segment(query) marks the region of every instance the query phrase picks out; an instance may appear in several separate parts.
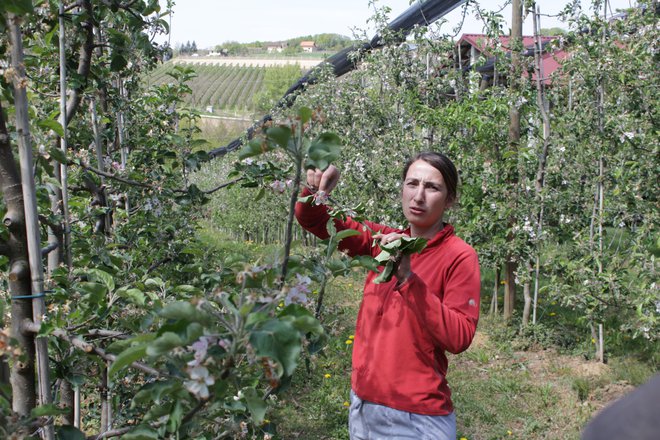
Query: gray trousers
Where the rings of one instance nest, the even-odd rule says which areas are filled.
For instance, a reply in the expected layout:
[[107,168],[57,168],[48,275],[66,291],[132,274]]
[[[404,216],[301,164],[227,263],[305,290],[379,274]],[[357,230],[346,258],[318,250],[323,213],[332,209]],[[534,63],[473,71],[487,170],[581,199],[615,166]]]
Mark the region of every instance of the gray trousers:
[[454,413],[444,416],[430,416],[411,413],[394,409],[362,400],[351,391],[350,396],[351,402],[349,410],[349,431],[351,440],[396,440],[400,439],[421,440],[456,440],[456,419]]

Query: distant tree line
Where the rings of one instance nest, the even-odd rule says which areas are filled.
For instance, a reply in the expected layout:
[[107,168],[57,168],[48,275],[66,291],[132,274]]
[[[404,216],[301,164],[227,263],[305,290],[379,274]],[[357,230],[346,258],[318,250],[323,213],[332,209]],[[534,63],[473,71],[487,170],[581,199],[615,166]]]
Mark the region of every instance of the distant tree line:
[[[300,43],[303,41],[314,41],[318,50],[325,51],[338,51],[348,46],[353,43],[352,39],[342,35],[331,33],[323,33],[325,34],[310,35],[302,36],[282,41],[284,47],[283,54],[289,55],[303,52]],[[264,52],[267,50],[268,45],[274,43],[269,41],[258,41],[247,43],[241,43],[234,41],[228,41],[215,47],[215,52],[226,53],[230,56],[238,56]]]
[[195,41],[193,39],[192,44],[189,40],[184,44],[180,45],[177,49],[178,53],[181,54],[190,54],[197,53],[198,49]]

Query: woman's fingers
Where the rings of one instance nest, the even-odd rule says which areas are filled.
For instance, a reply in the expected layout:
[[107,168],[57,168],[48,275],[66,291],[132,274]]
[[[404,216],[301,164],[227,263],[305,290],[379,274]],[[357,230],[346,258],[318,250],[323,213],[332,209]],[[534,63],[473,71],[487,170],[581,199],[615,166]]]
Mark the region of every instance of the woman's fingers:
[[334,165],[330,165],[322,174],[318,188],[328,194],[334,189],[338,182],[340,175],[339,171]]
[[319,169],[309,169],[306,174],[307,180],[307,185],[313,193],[320,190],[328,194],[334,189],[338,182],[340,174],[338,169],[331,164],[324,172]]
[[319,189],[323,172],[318,169],[308,169],[307,172],[307,184],[314,193]]

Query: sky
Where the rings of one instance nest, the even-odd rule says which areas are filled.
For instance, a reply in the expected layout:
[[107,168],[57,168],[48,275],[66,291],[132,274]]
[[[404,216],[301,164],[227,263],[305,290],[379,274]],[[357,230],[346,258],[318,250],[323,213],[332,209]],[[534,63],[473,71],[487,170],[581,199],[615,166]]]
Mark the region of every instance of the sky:
[[[394,19],[410,6],[411,0],[376,0],[375,5],[370,5],[368,0],[175,0],[174,13],[171,19],[171,36],[158,38],[159,43],[170,39],[170,44],[175,47],[188,41],[195,41],[198,48],[212,48],[227,41],[249,42],[258,41],[279,41],[306,35],[333,33],[352,36],[355,29],[365,30],[370,38],[375,33],[366,21],[373,15],[374,7],[391,7],[390,19]],[[542,14],[555,15],[562,9],[569,0],[538,0]],[[437,32],[450,34],[462,17],[462,6],[446,15],[447,22]],[[483,33],[483,23],[468,13],[461,33]],[[499,11],[508,0],[480,0],[481,7],[490,11]],[[543,16],[540,23],[543,28],[557,27],[568,28],[555,18]],[[612,11],[634,5],[635,0],[610,0]],[[532,34],[532,18],[528,17],[524,24],[523,34]],[[511,8],[507,7],[501,12],[508,21],[511,16]],[[582,0],[584,11],[589,11],[591,0]]]

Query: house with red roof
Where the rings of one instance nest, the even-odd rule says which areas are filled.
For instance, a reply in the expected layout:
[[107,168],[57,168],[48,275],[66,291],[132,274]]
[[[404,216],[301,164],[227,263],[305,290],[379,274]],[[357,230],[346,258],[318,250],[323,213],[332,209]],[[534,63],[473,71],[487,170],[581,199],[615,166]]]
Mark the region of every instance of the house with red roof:
[[[511,48],[509,36],[501,36],[494,38],[481,34],[464,34],[457,43],[457,66],[465,71],[473,69],[482,74],[482,80],[481,89],[495,83],[499,84],[503,83],[502,72],[497,69],[497,58],[503,56],[510,56]],[[562,61],[568,57],[568,52],[564,49],[559,36],[540,36],[541,54],[541,79],[545,86],[551,85],[551,77],[561,66]],[[524,48],[523,56],[534,57],[535,49],[538,43],[534,36],[523,36],[522,44]],[[526,77],[531,74],[532,80],[536,82],[536,73],[533,68],[523,73]]]

